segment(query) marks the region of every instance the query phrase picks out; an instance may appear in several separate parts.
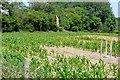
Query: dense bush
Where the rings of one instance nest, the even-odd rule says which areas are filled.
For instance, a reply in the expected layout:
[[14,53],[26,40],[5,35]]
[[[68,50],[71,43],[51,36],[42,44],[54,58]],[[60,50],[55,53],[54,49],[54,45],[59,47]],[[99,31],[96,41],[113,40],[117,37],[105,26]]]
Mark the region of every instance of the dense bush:
[[29,30],[27,31],[33,32],[35,30],[33,25],[31,24],[26,24],[25,26],[25,30]]
[[73,26],[71,29],[71,31],[77,32],[78,31],[78,27],[77,26]]

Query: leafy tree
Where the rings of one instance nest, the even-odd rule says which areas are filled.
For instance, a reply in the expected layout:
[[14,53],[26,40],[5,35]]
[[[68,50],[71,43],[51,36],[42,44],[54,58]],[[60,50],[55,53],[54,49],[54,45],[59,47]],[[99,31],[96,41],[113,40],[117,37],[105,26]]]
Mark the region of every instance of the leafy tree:
[[115,18],[111,16],[107,18],[105,24],[106,27],[108,27],[107,30],[108,28],[108,32],[113,32],[115,30],[116,24],[115,26],[116,23]]
[[56,24],[56,15],[52,14],[49,16],[49,22],[50,30],[55,31],[59,30],[58,29],[57,25]]
[[93,16],[90,22],[90,27],[91,31],[98,31],[102,25],[101,19],[95,16]]
[[[56,3],[48,2],[41,3],[39,2],[29,2],[29,7],[25,7],[25,5],[21,2],[13,2],[11,3],[7,1],[2,1],[2,9],[8,11],[8,14],[2,13],[2,24],[3,32],[7,32],[24,30],[31,31],[47,31],[51,30],[52,31],[56,31],[60,30],[61,31],[65,29],[65,30],[72,31],[87,31],[106,32],[113,32],[117,29],[116,26],[116,20],[114,15],[110,7],[110,3],[108,2],[87,2],[79,2],[81,3],[75,2],[54,2]],[[60,27],[57,27],[56,22],[56,14],[59,18]]]

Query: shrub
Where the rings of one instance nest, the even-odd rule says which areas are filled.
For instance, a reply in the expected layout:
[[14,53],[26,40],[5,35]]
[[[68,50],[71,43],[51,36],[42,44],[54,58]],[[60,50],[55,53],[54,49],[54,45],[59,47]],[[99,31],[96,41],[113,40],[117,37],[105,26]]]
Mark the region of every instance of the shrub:
[[59,32],[60,31],[63,31],[64,28],[62,27],[58,27]]
[[26,24],[25,26],[25,30],[32,32],[35,30],[33,25],[30,23],[31,24]]
[[77,32],[78,30],[78,26],[73,26],[71,29],[71,31]]

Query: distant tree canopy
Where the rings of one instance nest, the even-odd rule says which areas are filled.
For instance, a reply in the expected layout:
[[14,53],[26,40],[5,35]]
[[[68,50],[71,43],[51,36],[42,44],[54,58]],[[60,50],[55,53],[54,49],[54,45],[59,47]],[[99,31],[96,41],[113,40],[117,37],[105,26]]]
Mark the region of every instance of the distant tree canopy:
[[[116,29],[116,19],[111,9],[110,4],[109,2],[53,2],[55,3],[49,2],[44,3],[36,2],[29,2],[29,7],[25,7],[25,5],[21,2],[17,3],[15,2],[11,3],[7,2],[2,2],[2,9],[4,10],[8,10],[8,14],[2,13],[2,31],[5,32],[20,31],[20,30],[33,32],[34,31],[55,31],[59,30],[60,31],[64,30],[73,31],[82,31],[101,32],[114,32]],[[59,28],[56,24],[56,14],[59,18],[59,22],[60,24]]]

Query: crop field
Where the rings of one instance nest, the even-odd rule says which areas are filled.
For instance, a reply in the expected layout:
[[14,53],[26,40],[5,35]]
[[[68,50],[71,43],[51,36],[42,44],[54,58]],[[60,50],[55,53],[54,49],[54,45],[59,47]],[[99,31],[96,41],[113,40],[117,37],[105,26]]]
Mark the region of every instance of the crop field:
[[[57,47],[59,50],[59,47],[65,48],[66,47],[71,47],[75,49],[79,49],[84,51],[95,52],[99,55],[100,49],[100,45],[101,37],[103,40],[103,46],[102,51],[104,55],[106,46],[105,44],[106,42],[106,38],[108,41],[108,46],[107,51],[108,49],[108,56],[110,52],[110,40],[112,39],[114,40],[112,44],[113,45],[112,50],[112,57],[114,57],[119,51],[119,44],[117,36],[119,35],[115,34],[99,33],[77,32],[32,32],[34,33],[26,32],[14,32],[12,33],[3,33],[2,36],[2,66],[2,77],[5,78],[19,78],[24,77],[24,60],[25,58],[29,59],[29,75],[28,73],[29,78],[77,78],[118,78],[118,64],[116,63],[105,63],[104,60],[100,59],[99,58],[98,62],[94,63],[90,59],[85,56],[81,56],[67,57],[63,54],[55,51],[54,49],[49,51],[43,46],[50,47]],[[75,56],[76,52],[76,51],[73,51]],[[81,54],[78,50],[77,54]]]

